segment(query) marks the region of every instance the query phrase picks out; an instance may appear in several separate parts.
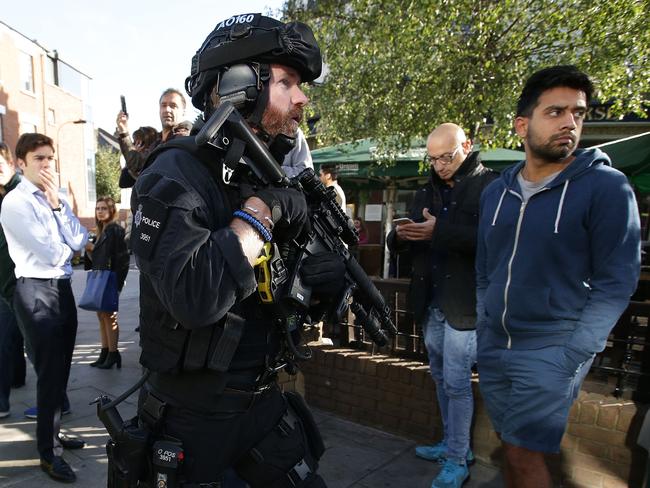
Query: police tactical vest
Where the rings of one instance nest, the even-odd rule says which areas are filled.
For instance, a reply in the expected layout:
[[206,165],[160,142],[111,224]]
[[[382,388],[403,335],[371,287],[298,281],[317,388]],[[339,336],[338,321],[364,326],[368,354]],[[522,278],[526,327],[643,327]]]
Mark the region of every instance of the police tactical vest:
[[[136,230],[142,228],[154,242],[162,236],[166,239],[174,239],[173,229],[165,229],[165,210],[170,207],[195,208],[197,197],[209,221],[207,225],[211,231],[227,226],[232,219],[233,208],[239,208],[241,197],[222,181],[223,152],[212,148],[198,148],[190,137],[172,140],[156,149],[148,160],[149,165],[163,152],[173,148],[187,152],[187,158],[183,160],[182,176],[187,181],[187,185],[156,172],[144,171],[134,188],[131,205],[134,213],[134,233],[131,240],[140,270],[140,290],[141,364],[153,372],[164,373],[176,373],[206,370],[217,373],[263,367],[277,348],[278,338],[270,329],[271,325],[265,316],[256,293],[237,304],[217,323],[208,326],[189,329],[176,321],[154,291],[151,280],[156,275],[155,248],[145,246],[147,242]],[[195,303],[196,308],[201,307],[201,303]]]

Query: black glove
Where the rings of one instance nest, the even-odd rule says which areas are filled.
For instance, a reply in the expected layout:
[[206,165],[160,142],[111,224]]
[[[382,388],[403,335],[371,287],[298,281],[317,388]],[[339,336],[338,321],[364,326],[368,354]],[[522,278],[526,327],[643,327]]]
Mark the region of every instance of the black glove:
[[302,262],[300,272],[305,284],[312,287],[313,292],[322,296],[329,296],[334,297],[338,295],[345,284],[345,277],[346,269],[343,257],[333,252],[323,252],[306,257]]
[[273,234],[279,236],[284,239],[292,239],[300,235],[303,229],[308,223],[308,214],[306,201],[304,195],[300,192],[291,188],[267,188],[257,192],[255,195],[263,201],[270,209],[274,225]]

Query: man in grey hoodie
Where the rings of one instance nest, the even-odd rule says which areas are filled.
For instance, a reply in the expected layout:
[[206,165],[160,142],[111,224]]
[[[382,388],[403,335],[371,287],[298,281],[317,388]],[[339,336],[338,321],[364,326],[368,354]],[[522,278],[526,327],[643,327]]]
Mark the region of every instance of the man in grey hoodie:
[[577,149],[593,86],[587,75],[572,66],[554,66],[537,72],[528,79],[518,102],[515,129],[524,142],[526,160],[509,168],[485,190],[481,199],[477,254],[477,307],[478,363],[481,391],[491,420],[503,443],[505,456],[504,477],[508,487],[552,487],[550,474],[544,460],[544,452],[558,452],[570,409],[596,353],[604,349],[608,335],[623,311],[636,287],[640,270],[640,228],[638,210],[632,190],[623,174],[612,168],[608,157],[598,149]]

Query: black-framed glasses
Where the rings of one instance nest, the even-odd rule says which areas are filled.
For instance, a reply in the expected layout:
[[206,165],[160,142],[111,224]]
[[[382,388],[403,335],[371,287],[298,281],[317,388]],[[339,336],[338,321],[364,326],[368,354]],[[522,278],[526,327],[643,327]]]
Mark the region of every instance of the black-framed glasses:
[[443,165],[446,165],[451,163],[458,152],[462,146],[458,145],[454,151],[450,153],[444,154],[438,157],[434,157],[427,154],[425,157],[425,163],[432,165],[438,162]]

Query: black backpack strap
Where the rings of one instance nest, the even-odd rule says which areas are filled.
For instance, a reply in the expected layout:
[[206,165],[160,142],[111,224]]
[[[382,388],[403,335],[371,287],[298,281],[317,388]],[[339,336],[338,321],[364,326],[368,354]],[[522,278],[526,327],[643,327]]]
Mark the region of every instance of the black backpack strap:
[[206,168],[212,177],[216,184],[228,194],[230,193],[228,187],[223,180],[223,173],[224,159],[226,155],[223,150],[212,146],[198,146],[195,142],[194,136],[174,138],[156,147],[148,156],[143,168],[143,170],[152,164],[159,155],[165,151],[171,149],[180,149],[189,153],[201,162]]

